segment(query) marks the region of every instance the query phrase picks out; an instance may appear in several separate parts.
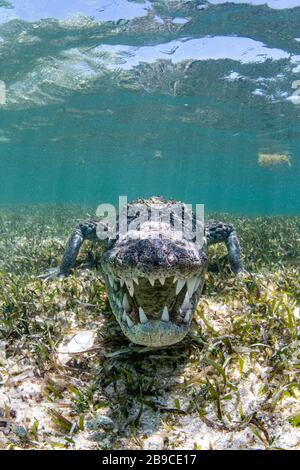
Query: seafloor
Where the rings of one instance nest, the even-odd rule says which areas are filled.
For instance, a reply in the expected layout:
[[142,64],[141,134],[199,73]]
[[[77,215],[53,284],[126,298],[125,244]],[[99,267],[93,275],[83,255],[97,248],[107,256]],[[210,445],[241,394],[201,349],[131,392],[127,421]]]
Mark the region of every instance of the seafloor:
[[[300,217],[265,217],[253,218],[222,216],[235,224],[241,239],[245,265],[251,274],[241,279],[236,278],[228,269],[225,246],[211,248],[211,262],[204,292],[189,335],[179,344],[158,351],[130,344],[121,332],[109,308],[104,286],[96,268],[88,269],[91,264],[97,267],[97,251],[87,241],[80,255],[78,268],[69,278],[43,282],[35,277],[59,263],[67,236],[78,221],[92,215],[88,209],[69,206],[0,209],[0,449],[54,449],[59,448],[80,449],[296,449],[300,447],[300,414],[299,391],[300,354],[299,350],[300,262]],[[78,337],[93,337],[87,352],[81,353],[65,345],[80,331],[86,331]]]

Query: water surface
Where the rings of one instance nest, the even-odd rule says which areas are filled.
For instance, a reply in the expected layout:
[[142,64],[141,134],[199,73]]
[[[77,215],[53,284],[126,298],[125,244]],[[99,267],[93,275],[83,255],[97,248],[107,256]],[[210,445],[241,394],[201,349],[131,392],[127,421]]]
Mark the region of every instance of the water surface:
[[[119,194],[133,198],[159,194],[193,203],[204,203],[208,210],[245,214],[299,214],[300,142],[300,98],[297,94],[300,77],[300,1],[293,0],[203,1],[121,1],[93,0],[89,1],[1,0],[0,6],[0,79],[5,85],[5,99],[0,106],[0,204],[27,204],[61,202],[97,205],[102,202],[117,202]],[[257,163],[260,153],[287,155],[290,160],[265,167]]]

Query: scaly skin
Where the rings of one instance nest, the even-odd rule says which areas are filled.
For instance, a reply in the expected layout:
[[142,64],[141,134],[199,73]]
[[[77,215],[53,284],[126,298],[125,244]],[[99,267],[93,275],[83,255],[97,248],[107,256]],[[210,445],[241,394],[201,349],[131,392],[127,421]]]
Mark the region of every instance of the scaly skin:
[[[168,226],[160,225],[161,231],[165,230],[164,237],[149,235],[154,223],[144,222],[140,228],[139,237],[136,238],[136,230],[128,230],[124,237],[118,236],[112,240],[98,240],[97,229],[102,222],[91,220],[77,225],[69,240],[60,267],[43,277],[48,278],[58,275],[67,276],[75,264],[77,255],[84,240],[94,240],[102,244],[101,270],[105,281],[111,308],[125,335],[134,343],[155,347],[170,345],[180,341],[187,333],[203,287],[207,265],[209,245],[222,242],[227,246],[230,265],[233,272],[237,274],[242,270],[239,242],[233,226],[222,222],[212,221],[205,224],[204,242],[201,248],[193,242],[181,237],[170,237],[167,233]],[[135,201],[131,204],[140,203],[148,208],[154,204],[158,207],[172,207],[176,202],[154,197],[148,200]],[[128,224],[135,220],[135,216],[128,217]]]

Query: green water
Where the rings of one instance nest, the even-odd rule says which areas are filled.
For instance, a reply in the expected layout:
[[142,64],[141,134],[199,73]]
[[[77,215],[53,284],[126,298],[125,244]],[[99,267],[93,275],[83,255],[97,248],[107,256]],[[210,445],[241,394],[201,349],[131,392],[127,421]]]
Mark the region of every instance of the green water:
[[[207,210],[251,215],[299,214],[300,182],[300,107],[296,81],[300,79],[300,0],[268,0],[267,4],[260,0],[238,1],[140,1],[58,1],[0,0],[0,79],[5,85],[5,98],[0,105],[0,205],[16,205],[59,202],[97,205],[103,202],[117,202],[119,195],[127,195],[129,199],[157,194],[194,203],[204,203]],[[271,166],[261,166],[258,161],[259,153],[287,155],[289,162],[276,162]]]

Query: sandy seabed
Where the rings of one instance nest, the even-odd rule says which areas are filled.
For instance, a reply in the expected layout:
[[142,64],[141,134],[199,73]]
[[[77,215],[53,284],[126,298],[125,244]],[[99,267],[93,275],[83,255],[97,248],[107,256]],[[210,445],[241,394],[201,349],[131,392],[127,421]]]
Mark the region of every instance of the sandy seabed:
[[67,237],[76,223],[92,214],[88,209],[71,206],[36,207],[0,209],[0,449],[280,449],[300,449],[300,416],[299,387],[300,355],[299,351],[300,301],[300,217],[264,217],[254,218],[221,216],[236,226],[241,239],[245,264],[250,274],[238,279],[229,271],[225,247],[216,245],[210,252],[210,266],[203,295],[194,318],[190,333],[181,343],[167,348],[155,350],[131,344],[123,335],[110,310],[104,285],[97,268],[100,252],[92,243],[86,243],[80,255],[77,269],[67,278],[43,282],[36,276],[59,264]]

